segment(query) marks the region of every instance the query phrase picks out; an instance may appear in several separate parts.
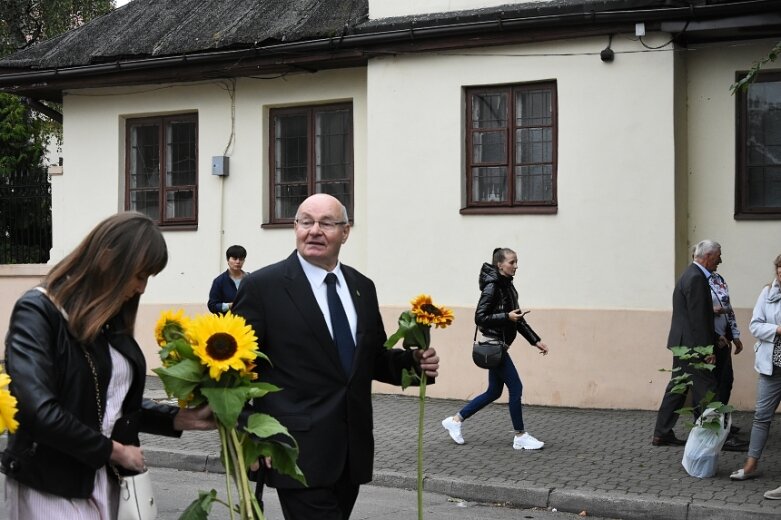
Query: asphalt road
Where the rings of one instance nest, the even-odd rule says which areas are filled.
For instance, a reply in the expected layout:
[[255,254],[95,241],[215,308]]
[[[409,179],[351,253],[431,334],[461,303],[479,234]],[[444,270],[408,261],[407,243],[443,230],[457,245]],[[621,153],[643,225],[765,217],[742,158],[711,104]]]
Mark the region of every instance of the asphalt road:
[[[516,509],[505,507],[500,504],[480,504],[438,494],[426,492],[424,496],[425,519],[433,520],[581,520],[579,515],[535,509]],[[225,499],[225,474],[191,472],[162,468],[151,468],[159,510],[159,520],[175,520],[196,497],[199,490],[217,489],[219,498]],[[351,520],[417,520],[417,499],[415,491],[375,486],[363,486]],[[282,520],[282,515],[273,489],[268,489],[263,493],[266,506],[266,516],[268,520]],[[230,515],[223,505],[215,504],[209,520],[230,520]],[[0,511],[0,520],[9,520],[4,505]],[[5,478],[0,474],[0,480],[4,488]],[[607,520],[603,518],[587,516],[594,520]]]

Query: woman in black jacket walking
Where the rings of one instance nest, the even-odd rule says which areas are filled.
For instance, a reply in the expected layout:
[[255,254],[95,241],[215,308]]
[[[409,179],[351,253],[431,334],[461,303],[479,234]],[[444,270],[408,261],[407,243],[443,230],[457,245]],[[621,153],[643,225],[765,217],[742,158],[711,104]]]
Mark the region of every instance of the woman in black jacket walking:
[[[547,354],[548,348],[524,319],[524,313],[519,309],[517,292],[512,283],[513,277],[517,269],[517,254],[509,248],[496,248],[493,253],[492,264],[484,263],[479,276],[479,283],[481,294],[475,314],[475,322],[483,336],[503,341],[509,349],[518,332],[543,355]],[[457,444],[463,444],[464,440],[461,431],[462,422],[501,396],[504,384],[508,387],[510,416],[516,432],[513,443],[513,449],[541,449],[545,444],[525,431],[521,406],[522,383],[508,351],[506,351],[499,366],[489,369],[489,384],[487,390],[467,404],[459,413],[442,421],[443,426]]]

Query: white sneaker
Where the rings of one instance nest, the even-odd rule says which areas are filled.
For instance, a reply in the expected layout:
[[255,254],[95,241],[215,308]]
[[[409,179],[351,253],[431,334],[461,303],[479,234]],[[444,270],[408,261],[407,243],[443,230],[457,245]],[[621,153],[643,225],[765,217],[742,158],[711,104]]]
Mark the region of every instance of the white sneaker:
[[525,433],[521,435],[515,435],[513,443],[513,448],[518,450],[523,449],[531,450],[535,450],[543,448],[544,442],[540,441],[528,433]]
[[443,427],[447,430],[451,438],[458,444],[464,444],[464,440],[461,433],[461,422],[454,421],[452,417],[448,417],[441,422]]

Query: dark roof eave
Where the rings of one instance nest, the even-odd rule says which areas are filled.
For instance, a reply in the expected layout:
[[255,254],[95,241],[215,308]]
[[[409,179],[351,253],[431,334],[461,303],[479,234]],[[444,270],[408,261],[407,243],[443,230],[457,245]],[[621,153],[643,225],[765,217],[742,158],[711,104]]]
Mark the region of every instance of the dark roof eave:
[[[471,47],[508,42],[509,38],[532,31],[545,33],[550,40],[581,34],[584,26],[597,27],[602,34],[627,30],[637,22],[656,23],[657,31],[663,22],[684,22],[755,13],[773,13],[778,17],[776,0],[752,0],[745,2],[617,11],[596,11],[471,21],[447,21],[438,25],[417,27],[413,24],[407,27],[361,32],[334,37],[273,44],[246,49],[237,49],[171,56],[133,59],[89,65],[0,74],[0,90],[44,99],[59,100],[63,89],[134,84],[139,81],[127,81],[129,77],[140,76],[153,83],[192,81],[204,78],[204,71],[210,70],[210,77],[242,76],[253,70],[258,74],[290,70],[332,68],[339,66],[358,66],[365,63],[374,52],[388,53],[388,46],[408,44],[414,49]],[[160,75],[155,73],[168,68],[172,73]],[[444,46],[437,41],[449,41]]]

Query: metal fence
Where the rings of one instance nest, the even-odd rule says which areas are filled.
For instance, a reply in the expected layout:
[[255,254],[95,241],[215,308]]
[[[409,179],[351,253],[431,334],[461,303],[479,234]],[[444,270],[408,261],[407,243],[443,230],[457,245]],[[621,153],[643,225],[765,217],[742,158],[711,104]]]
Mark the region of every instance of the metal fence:
[[0,264],[27,264],[48,262],[52,241],[51,210],[51,191],[50,178],[44,168],[38,170],[14,172],[9,175],[0,176]]

